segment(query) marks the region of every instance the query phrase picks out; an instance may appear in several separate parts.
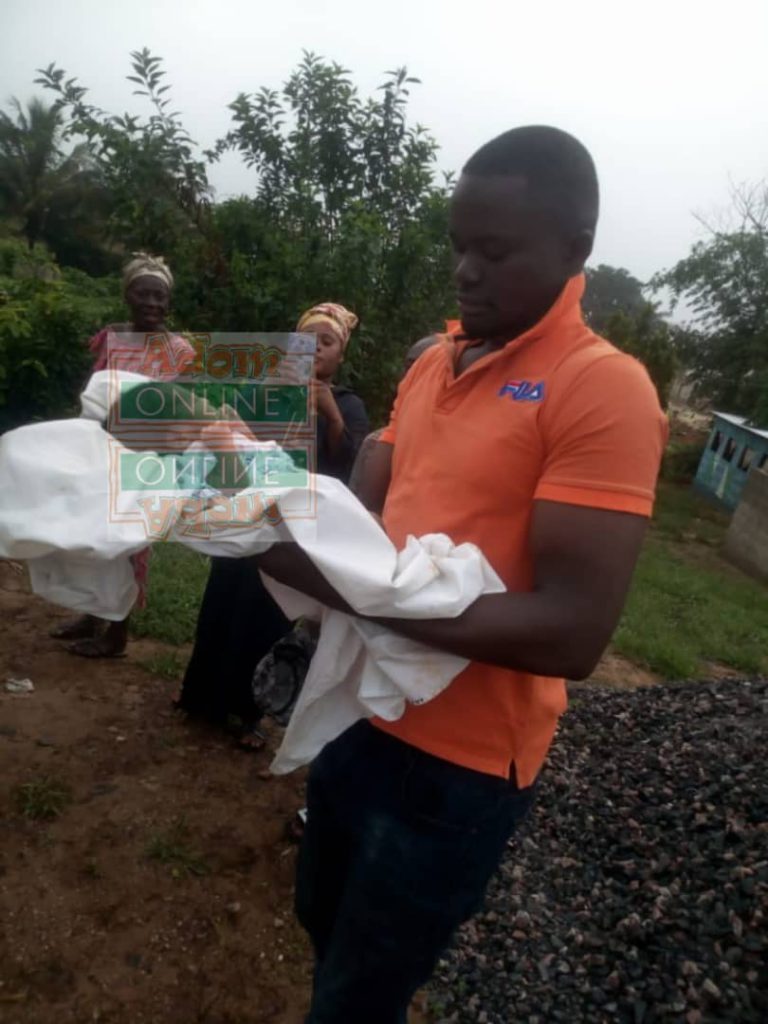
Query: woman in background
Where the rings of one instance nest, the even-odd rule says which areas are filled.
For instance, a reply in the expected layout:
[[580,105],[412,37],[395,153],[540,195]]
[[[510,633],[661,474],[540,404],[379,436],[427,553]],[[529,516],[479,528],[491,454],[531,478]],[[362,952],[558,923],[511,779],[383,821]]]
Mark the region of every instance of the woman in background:
[[[89,340],[89,348],[94,358],[92,372],[109,369],[137,372],[149,377],[172,379],[185,370],[194,359],[194,349],[185,339],[166,330],[165,321],[169,311],[173,280],[172,272],[162,257],[154,257],[144,253],[135,253],[122,271],[123,295],[131,315],[131,323],[106,326]],[[51,631],[53,638],[72,641],[67,648],[73,654],[93,658],[122,657],[127,646],[129,618],[119,622],[108,622],[91,615],[85,615],[65,622]],[[139,595],[135,607],[141,608],[145,605],[149,554],[149,547],[131,557]],[[158,337],[162,340],[164,349],[162,361],[154,357]],[[151,340],[153,353],[147,349]]]
[[[244,559],[212,557],[211,568],[198,619],[195,643],[176,706],[194,717],[227,728],[237,719],[236,733],[243,747],[260,748],[262,740],[256,729],[256,710],[251,688],[255,669],[276,643],[290,632],[291,625],[265,588],[257,571]],[[370,428],[363,401],[348,388],[333,383],[342,362],[358,317],[340,305],[327,302],[311,308],[299,320],[296,331],[316,335],[316,353],[310,399],[317,414],[317,472],[348,482],[358,448]]]

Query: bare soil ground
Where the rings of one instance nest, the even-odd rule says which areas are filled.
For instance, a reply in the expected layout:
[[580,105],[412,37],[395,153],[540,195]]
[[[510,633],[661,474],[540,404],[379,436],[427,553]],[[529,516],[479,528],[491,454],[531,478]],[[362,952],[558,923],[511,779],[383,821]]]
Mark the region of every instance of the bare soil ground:
[[[0,564],[0,911],[4,924],[0,939],[0,1020],[5,1024],[91,1022],[165,1024],[299,1024],[309,994],[309,949],[291,911],[295,848],[284,837],[284,825],[302,801],[302,777],[274,779],[266,775],[269,751],[248,755],[221,738],[183,722],[169,706],[174,684],[154,678],[135,664],[158,646],[136,641],[128,659],[94,662],[69,656],[47,633],[59,613],[27,593],[24,580]],[[58,817],[51,821],[29,820],[18,806],[17,787],[43,779],[67,787],[71,798]],[[29,696],[14,696],[3,690],[7,677],[32,679],[35,689]]]
[[[138,666],[174,649],[148,641],[133,641],[126,658],[107,662],[73,658],[47,632],[62,614],[30,594],[24,576],[0,562],[0,914],[0,1023],[5,1024],[195,1024],[299,1024],[308,1002],[311,951],[291,912],[296,849],[285,837],[285,824],[302,802],[303,775],[274,779],[266,771],[272,752],[244,753],[223,737],[183,721],[169,704],[175,686]],[[612,686],[654,685],[657,678],[615,655],[607,655],[593,680]],[[19,804],[19,787],[39,783],[38,804],[58,785],[68,793],[61,814],[48,821],[28,817],[43,806]],[[12,695],[4,689],[7,678],[30,678],[35,686],[30,695]],[[273,750],[280,738],[274,729],[269,745]]]

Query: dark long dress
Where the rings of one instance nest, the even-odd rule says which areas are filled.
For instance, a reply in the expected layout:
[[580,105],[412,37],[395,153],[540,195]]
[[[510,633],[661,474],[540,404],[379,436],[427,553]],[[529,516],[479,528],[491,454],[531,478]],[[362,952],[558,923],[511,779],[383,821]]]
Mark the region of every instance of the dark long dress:
[[[266,590],[257,571],[245,560],[233,558],[212,558],[210,573],[200,609],[193,652],[185,674],[178,706],[197,717],[202,717],[214,723],[225,724],[230,716],[236,716],[246,723],[252,722],[254,711],[251,684],[256,666],[278,640],[290,630],[291,625]],[[327,424],[322,416],[318,417],[318,436],[317,459],[318,472],[348,482],[358,447],[370,429],[367,414],[361,398],[345,387],[334,386],[333,392],[346,428],[337,452],[332,456],[327,445]]]

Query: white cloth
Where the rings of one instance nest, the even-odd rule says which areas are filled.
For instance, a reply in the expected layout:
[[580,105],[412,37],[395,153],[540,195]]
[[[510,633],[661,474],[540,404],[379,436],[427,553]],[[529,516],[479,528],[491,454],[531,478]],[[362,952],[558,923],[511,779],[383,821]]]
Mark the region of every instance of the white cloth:
[[[127,519],[136,496],[110,494],[109,448],[118,444],[98,423],[106,417],[109,373],[95,374],[82,400],[84,418],[22,427],[0,437],[0,557],[29,560],[34,591],[54,603],[117,621],[129,614],[136,595],[129,557],[153,541],[140,518]],[[168,515],[166,538],[215,556],[242,557],[260,553],[280,539],[298,542],[333,587],[360,615],[412,618],[457,617],[482,594],[502,592],[505,588],[480,551],[472,544],[455,545],[443,534],[409,539],[401,553],[351,492],[334,478],[314,476],[315,515],[235,527],[211,523],[207,536],[200,536],[200,503],[177,504]],[[402,715],[406,702],[422,702],[438,695],[467,664],[466,660],[403,638],[376,624],[325,608],[307,597],[266,578],[267,584],[289,619],[304,615],[322,621],[318,650],[272,770],[281,774],[310,761],[322,747],[360,717],[378,715],[391,721]],[[282,512],[307,500],[305,489],[285,488],[274,492]],[[265,445],[241,435],[242,451],[263,449]]]

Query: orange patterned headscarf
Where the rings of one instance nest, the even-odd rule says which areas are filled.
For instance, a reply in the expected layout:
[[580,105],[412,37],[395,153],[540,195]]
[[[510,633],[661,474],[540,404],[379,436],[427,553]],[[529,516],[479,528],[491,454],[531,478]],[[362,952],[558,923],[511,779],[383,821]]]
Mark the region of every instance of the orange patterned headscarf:
[[359,322],[357,316],[340,304],[332,303],[323,303],[315,306],[306,311],[300,318],[296,329],[299,333],[310,327],[332,334],[340,341],[342,352],[346,349],[352,331]]

